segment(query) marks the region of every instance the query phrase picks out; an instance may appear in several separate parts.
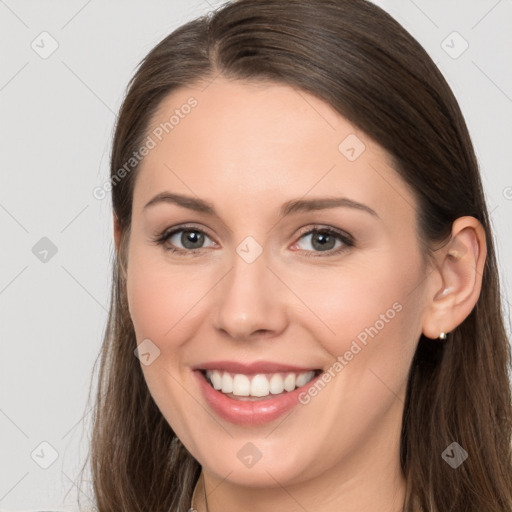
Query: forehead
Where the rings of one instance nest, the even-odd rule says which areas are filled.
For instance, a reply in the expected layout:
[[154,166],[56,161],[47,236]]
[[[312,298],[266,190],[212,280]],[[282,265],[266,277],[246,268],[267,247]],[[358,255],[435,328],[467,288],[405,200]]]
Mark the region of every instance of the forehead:
[[205,199],[240,201],[246,206],[257,206],[264,194],[267,206],[274,198],[281,204],[284,200],[301,196],[340,195],[357,200],[364,198],[377,210],[392,209],[394,214],[402,214],[400,207],[410,210],[413,201],[408,188],[391,166],[389,154],[325,102],[307,92],[282,84],[235,81],[218,78],[211,83],[176,90],[163,101],[151,122],[148,133],[156,145],[139,165],[134,197],[134,210],[153,195],[165,190],[179,191],[188,194],[192,192]]

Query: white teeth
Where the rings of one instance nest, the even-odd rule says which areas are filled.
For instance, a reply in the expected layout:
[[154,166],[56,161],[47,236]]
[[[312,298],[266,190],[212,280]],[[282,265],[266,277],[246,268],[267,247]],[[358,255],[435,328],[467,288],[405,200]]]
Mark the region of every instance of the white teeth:
[[300,387],[306,384],[310,379],[308,373],[302,373],[298,375],[295,380],[295,385],[298,387]]
[[289,392],[294,390],[296,382],[295,381],[295,375],[291,373],[285,377],[284,382],[284,389]]
[[284,385],[283,378],[278,374],[274,374],[271,378],[269,383],[270,389],[270,393],[275,394],[279,394],[283,392],[284,390]]
[[231,376],[227,373],[224,372],[222,375],[222,387],[221,389],[223,393],[229,393],[233,392],[233,380]]
[[251,378],[244,374],[232,374],[219,370],[207,370],[206,373],[207,378],[215,389],[227,394],[231,393],[236,396],[243,396],[264,397],[270,394],[276,395],[280,394],[284,391],[291,392],[297,387],[303,386],[313,379],[315,375],[315,371],[308,371],[300,373],[287,373],[259,374],[255,375]]
[[218,390],[222,389],[222,377],[220,373],[216,370],[211,373],[211,374],[210,378],[213,386],[216,390]]
[[270,385],[268,379],[263,375],[257,375],[253,377],[251,382],[250,393],[251,396],[259,397],[268,396],[270,389]]
[[240,374],[236,374],[233,379],[233,388],[232,393],[236,396],[249,396],[251,389],[251,383],[249,379],[246,375]]

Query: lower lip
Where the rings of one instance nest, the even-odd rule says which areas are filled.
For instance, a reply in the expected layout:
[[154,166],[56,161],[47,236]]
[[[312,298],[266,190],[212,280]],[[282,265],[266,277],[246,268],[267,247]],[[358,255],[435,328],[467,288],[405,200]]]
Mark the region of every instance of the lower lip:
[[261,425],[273,421],[292,409],[296,405],[300,404],[298,398],[300,394],[314,384],[317,379],[322,375],[320,374],[304,385],[292,391],[273,396],[270,398],[264,397],[260,400],[251,401],[234,399],[213,388],[200,371],[195,370],[194,373],[205,398],[212,410],[224,419],[232,423],[244,425]]

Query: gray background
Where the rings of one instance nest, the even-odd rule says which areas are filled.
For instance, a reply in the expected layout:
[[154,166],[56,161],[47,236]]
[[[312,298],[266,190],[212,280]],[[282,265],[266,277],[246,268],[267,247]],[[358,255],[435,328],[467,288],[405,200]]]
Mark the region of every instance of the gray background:
[[[222,3],[204,0],[186,1],[30,1],[0,0],[2,64],[0,69],[2,186],[0,190],[1,248],[0,283],[1,346],[0,369],[0,511],[48,509],[75,510],[78,492],[87,504],[91,489],[76,487],[77,472],[87,452],[90,411],[86,401],[94,363],[101,344],[107,317],[113,247],[110,199],[97,200],[91,192],[108,179],[109,148],[115,118],[127,84],[141,58],[174,28]],[[505,305],[509,321],[512,249],[512,172],[512,72],[512,0],[435,1],[419,0],[377,1],[423,44],[447,79],[459,101],[475,145],[497,239]],[[48,56],[53,44],[59,47]]]

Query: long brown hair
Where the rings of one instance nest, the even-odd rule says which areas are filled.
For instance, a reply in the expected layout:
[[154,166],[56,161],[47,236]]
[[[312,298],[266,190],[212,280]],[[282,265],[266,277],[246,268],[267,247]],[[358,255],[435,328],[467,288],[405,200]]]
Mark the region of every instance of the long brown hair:
[[[119,172],[148,136],[149,123],[163,100],[178,87],[207,83],[219,75],[232,79],[252,80],[289,85],[312,94],[326,102],[385,149],[392,156],[396,170],[412,189],[417,201],[418,234],[427,255],[431,254],[435,243],[446,239],[456,218],[471,215],[480,221],[487,237],[487,254],[480,297],[470,315],[450,334],[447,343],[438,343],[421,336],[411,365],[403,417],[400,457],[408,488],[404,511],[445,512],[512,512],[512,406],[510,382],[511,352],[504,326],[495,249],[473,146],[461,110],[445,79],[421,45],[384,10],[364,0],[238,0],[182,26],[165,38],[143,59],[130,83],[117,121],[111,156],[112,206],[122,231],[120,247],[114,256],[110,310],[101,355],[94,413],[90,459],[96,505],[100,512],[160,511],[187,512],[193,489],[202,468],[181,443],[153,401],[134,352],[137,342],[126,304],[126,250],[130,234],[133,187],[138,168],[136,164],[119,180]],[[455,440],[470,456],[455,470],[440,455]]]

